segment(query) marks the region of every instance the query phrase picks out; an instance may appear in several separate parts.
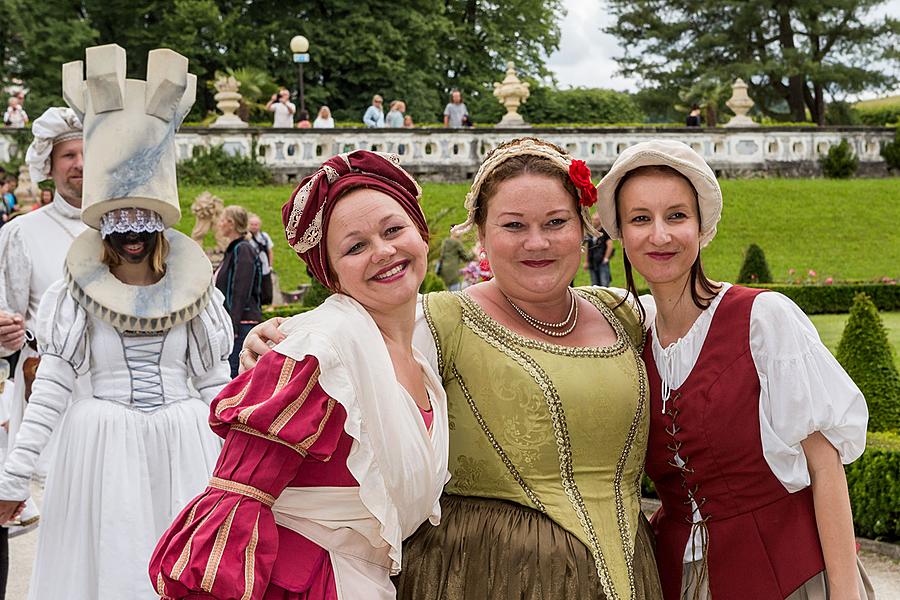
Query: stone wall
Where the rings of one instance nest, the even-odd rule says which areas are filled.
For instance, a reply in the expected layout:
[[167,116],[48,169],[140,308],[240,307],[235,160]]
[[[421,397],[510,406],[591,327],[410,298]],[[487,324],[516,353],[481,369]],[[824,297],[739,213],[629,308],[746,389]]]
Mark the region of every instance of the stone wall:
[[[888,173],[880,154],[881,146],[894,138],[894,129],[862,127],[766,127],[739,129],[673,128],[566,128],[516,129],[482,128],[452,130],[423,128],[406,130],[370,129],[284,129],[258,128],[230,129],[185,127],[176,135],[178,159],[190,157],[198,148],[220,145],[228,152],[246,155],[252,152],[273,171],[279,181],[295,180],[310,172],[329,156],[359,148],[398,153],[403,166],[419,178],[436,181],[470,181],[487,152],[503,141],[527,135],[549,140],[567,149],[574,157],[586,161],[596,176],[606,171],[622,149],[635,143],[656,138],[674,138],[689,144],[705,158],[721,177],[789,177],[821,175],[818,159],[842,139],[847,139],[860,159],[859,176],[884,176]],[[0,163],[9,160],[11,139],[0,129]]]

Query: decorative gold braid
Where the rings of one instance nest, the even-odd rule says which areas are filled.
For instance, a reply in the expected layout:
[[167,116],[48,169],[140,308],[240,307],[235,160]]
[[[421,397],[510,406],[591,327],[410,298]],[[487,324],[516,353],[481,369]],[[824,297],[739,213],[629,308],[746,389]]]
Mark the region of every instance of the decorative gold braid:
[[213,488],[228,492],[242,495],[255,500],[270,507],[275,503],[275,498],[271,495],[255,487],[242,483],[224,479],[213,476],[210,479],[208,485]]
[[280,372],[278,381],[272,394],[273,396],[282,390],[289,380],[293,372],[296,362],[295,360],[289,357],[285,357],[284,363]]
[[[514,360],[531,376],[542,391],[549,410],[557,445],[562,486],[588,539],[588,545],[595,560],[597,572],[607,600],[618,600],[619,596],[612,584],[608,568],[588,512],[574,478],[571,445],[562,404],[557,391],[551,380],[536,361],[526,354],[513,348],[509,340],[528,339],[507,330],[494,321],[472,300],[464,298],[463,322],[479,337]],[[625,512],[620,491],[616,495],[616,510]],[[626,560],[630,585],[633,589],[633,570],[630,562]],[[617,477],[613,484],[618,491],[621,485],[621,478]],[[564,348],[559,346],[538,342],[553,349]],[[624,344],[620,334],[617,345]],[[617,320],[613,318],[610,322],[614,327]],[[619,353],[629,346],[625,344]],[[583,350],[607,350],[587,348]],[[465,294],[457,293],[462,299]]]
[[573,290],[576,294],[586,299],[596,306],[610,324],[617,336],[616,340],[611,346],[589,347],[574,347],[555,344],[530,338],[517,333],[502,325],[485,312],[483,308],[464,292],[452,292],[458,298],[463,309],[463,314],[467,312],[471,314],[470,318],[478,322],[479,328],[506,344],[540,350],[555,355],[580,358],[604,358],[616,356],[626,351],[630,346],[628,335],[621,323],[615,316],[610,309],[581,290]]
[[215,414],[218,423],[221,423],[220,416],[223,411],[238,405],[242,402],[248,391],[251,384],[251,380],[248,380],[245,386],[241,389],[239,393],[232,397],[221,400],[217,405],[215,410]]
[[240,503],[235,503],[222,526],[218,530],[210,556],[207,563],[203,578],[201,582],[201,590],[208,593],[211,593],[228,538],[232,524],[234,516]]
[[434,321],[431,311],[429,294],[425,294],[423,297],[423,311],[425,319],[431,333],[436,346],[439,369],[439,373],[443,374],[444,365],[443,356],[440,339]]
[[[192,532],[179,557],[172,569],[169,576],[173,580],[178,581],[187,565],[190,557],[191,548],[193,539],[199,529],[205,524],[211,513],[210,512],[199,522]],[[189,516],[188,521],[185,526],[192,524],[196,508],[196,503]]]
[[296,414],[303,405],[317,382],[320,375],[320,369],[317,367],[299,396],[284,409],[280,413],[269,427],[268,432],[273,435],[277,435],[283,428]]
[[306,449],[299,444],[292,444],[278,437],[262,432],[240,423],[230,424],[231,429],[270,441],[287,447],[305,457],[307,454]]
[[329,397],[327,404],[326,412],[319,424],[316,432],[305,439],[298,444],[305,452],[318,440],[322,433],[326,424],[330,417],[336,404],[335,400]]
[[163,575],[161,571],[157,573],[156,584],[156,593],[162,598],[166,597],[165,585]]
[[253,589],[255,582],[255,552],[258,542],[258,532],[259,514],[257,514],[251,538],[245,551],[245,589],[243,594],[241,600],[251,600]]
[[457,380],[464,396],[476,420],[490,443],[513,478],[523,490],[527,497],[537,509],[543,513],[546,513],[546,508],[535,493],[525,481],[502,447],[496,439],[480,412],[463,379],[454,365],[451,367],[453,375]]

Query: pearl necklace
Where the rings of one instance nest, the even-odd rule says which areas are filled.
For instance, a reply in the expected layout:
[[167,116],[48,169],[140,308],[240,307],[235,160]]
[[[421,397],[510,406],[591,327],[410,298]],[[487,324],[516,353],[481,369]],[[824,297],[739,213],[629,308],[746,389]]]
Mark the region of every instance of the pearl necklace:
[[[509,303],[528,325],[550,337],[563,337],[571,333],[574,329],[577,323],[578,313],[578,307],[574,293],[569,288],[569,293],[571,301],[569,312],[564,320],[558,323],[552,323],[541,321],[528,314],[514,303],[509,297],[504,294],[504,296]],[[559,330],[564,327],[564,330]]]

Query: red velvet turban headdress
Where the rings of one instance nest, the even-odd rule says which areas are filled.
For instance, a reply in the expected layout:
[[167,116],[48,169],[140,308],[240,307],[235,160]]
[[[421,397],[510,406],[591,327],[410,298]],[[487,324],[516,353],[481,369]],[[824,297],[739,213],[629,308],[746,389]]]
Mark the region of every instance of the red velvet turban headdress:
[[419,203],[421,189],[412,177],[399,166],[399,156],[356,149],[352,152],[335,156],[326,161],[315,173],[303,179],[289,201],[283,205],[282,215],[287,241],[307,265],[314,276],[329,289],[335,289],[329,273],[326,234],[330,217],[337,200],[348,191],[359,188],[372,189],[386,194],[396,200],[413,221],[424,239],[428,240],[428,228]]

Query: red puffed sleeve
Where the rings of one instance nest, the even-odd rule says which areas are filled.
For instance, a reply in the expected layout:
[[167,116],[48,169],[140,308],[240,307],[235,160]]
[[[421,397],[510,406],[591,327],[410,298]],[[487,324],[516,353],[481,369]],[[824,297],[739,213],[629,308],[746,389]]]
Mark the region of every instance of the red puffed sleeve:
[[208,488],[182,511],[158,543],[151,559],[149,574],[157,593],[164,598],[260,599],[264,595],[278,550],[279,536],[271,509],[275,500],[296,475],[304,460],[328,461],[338,444],[346,415],[340,406],[318,386],[319,364],[314,356],[297,361],[272,351],[263,356],[255,368],[239,376],[226,386],[211,404],[210,424],[214,431],[226,440]]

